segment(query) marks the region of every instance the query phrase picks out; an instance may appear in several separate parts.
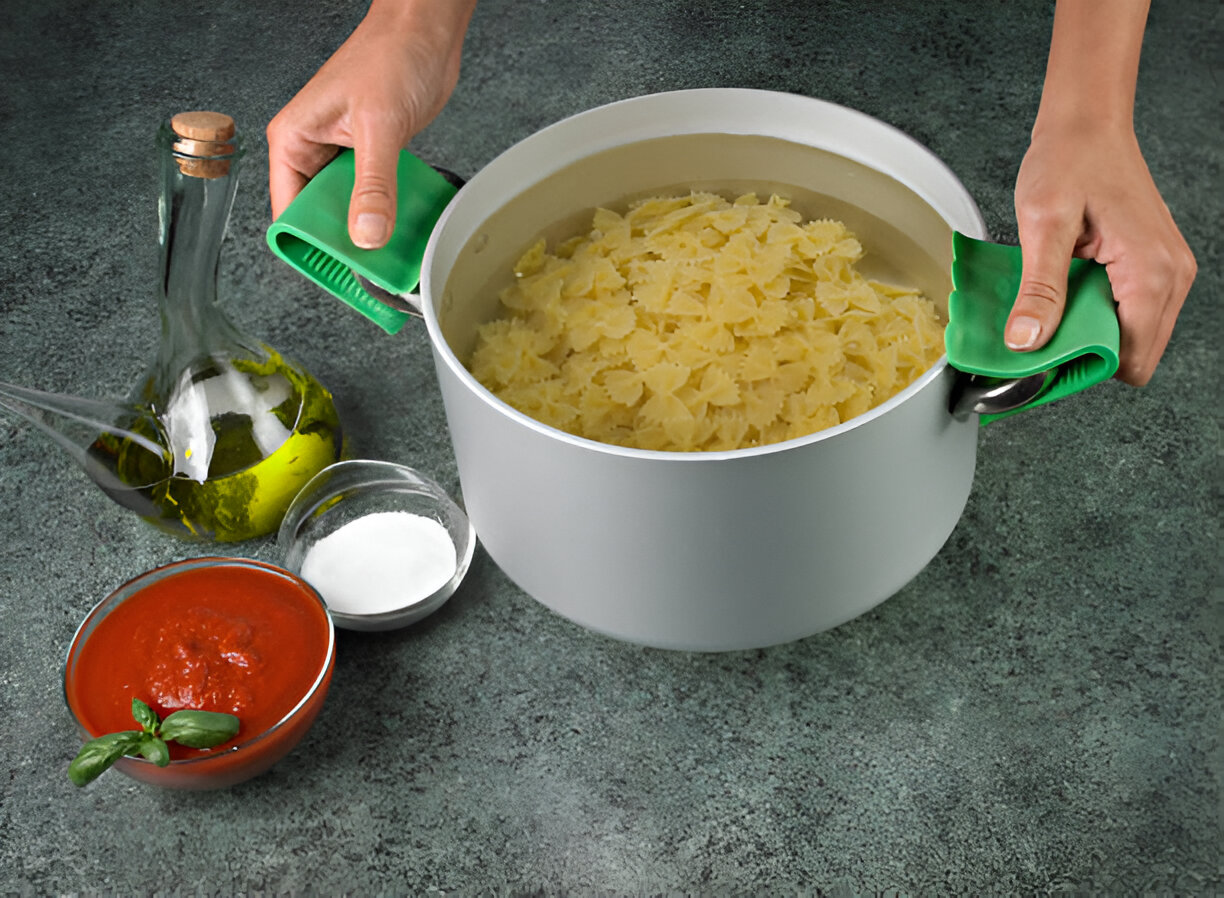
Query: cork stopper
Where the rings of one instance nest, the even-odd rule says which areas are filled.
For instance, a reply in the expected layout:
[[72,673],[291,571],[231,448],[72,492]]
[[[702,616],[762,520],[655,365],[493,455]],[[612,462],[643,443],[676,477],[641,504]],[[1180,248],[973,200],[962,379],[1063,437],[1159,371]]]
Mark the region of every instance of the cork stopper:
[[199,110],[178,113],[170,119],[171,127],[177,138],[173,144],[176,160],[183,174],[193,177],[216,178],[228,174],[230,167],[230,159],[216,157],[230,157],[236,150],[233,140],[236,130],[233,118],[220,112]]
[[233,119],[226,114],[210,111],[191,111],[177,113],[171,120],[171,125],[178,136],[198,141],[219,142],[227,141],[235,135],[235,127]]

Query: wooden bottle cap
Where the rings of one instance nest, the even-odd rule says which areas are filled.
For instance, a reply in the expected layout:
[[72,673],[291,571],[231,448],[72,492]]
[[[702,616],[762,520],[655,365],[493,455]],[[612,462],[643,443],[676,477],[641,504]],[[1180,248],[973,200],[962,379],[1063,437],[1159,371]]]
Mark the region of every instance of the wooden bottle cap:
[[235,125],[232,117],[222,113],[210,111],[188,111],[175,114],[171,120],[171,125],[176,134],[181,137],[199,141],[227,141],[235,135]]
[[184,174],[192,177],[213,178],[220,177],[228,173],[230,168],[230,158],[208,158],[213,157],[228,157],[235,152],[235,145],[231,142],[236,132],[235,123],[229,115],[217,112],[200,110],[180,112],[170,119],[171,128],[178,138],[173,145],[179,167]]

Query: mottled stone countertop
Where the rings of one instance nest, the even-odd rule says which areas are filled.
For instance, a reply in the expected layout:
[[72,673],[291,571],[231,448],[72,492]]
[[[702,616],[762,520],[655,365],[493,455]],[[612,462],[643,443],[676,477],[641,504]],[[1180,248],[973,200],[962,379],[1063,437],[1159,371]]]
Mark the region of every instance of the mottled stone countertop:
[[[548,611],[512,584],[481,549],[457,597],[422,625],[386,634],[341,633],[335,682],[319,720],[300,747],[266,775],[227,791],[191,794],[150,789],[115,773],[80,791],[64,775],[78,742],[60,690],[63,655],[79,621],[98,599],[140,571],[202,551],[164,536],[110,504],[59,451],[24,423],[0,415],[0,893],[787,893],[1220,893],[1221,873],[1220,363],[1223,13],[1215,0],[1158,0],[1150,19],[1138,92],[1136,127],[1154,177],[1198,258],[1201,271],[1156,378],[1141,391],[1113,383],[983,430],[972,496],[950,541],[920,575],[880,607],[834,630],[766,650],[699,655],[641,648],[590,633]],[[290,271],[269,253],[265,124],[360,20],[361,0],[88,3],[84,0],[13,0],[1,28],[0,380],[93,397],[125,394],[156,348],[156,185],[151,138],[161,119],[184,108],[222,108],[246,131],[250,150],[221,263],[225,307],[242,326],[307,364],[335,393],[357,455],[409,463],[461,493],[424,327],[389,338]],[[1001,2],[741,2],[481,0],[467,40],[462,76],[452,101],[412,149],[469,176],[514,142],[567,115],[616,99],[670,89],[729,85],[795,92],[855,107],[907,132],[948,162],[976,199],[995,238],[1015,241],[1011,191],[1038,100],[1051,17],[1048,4]],[[270,539],[220,550],[277,561]]]

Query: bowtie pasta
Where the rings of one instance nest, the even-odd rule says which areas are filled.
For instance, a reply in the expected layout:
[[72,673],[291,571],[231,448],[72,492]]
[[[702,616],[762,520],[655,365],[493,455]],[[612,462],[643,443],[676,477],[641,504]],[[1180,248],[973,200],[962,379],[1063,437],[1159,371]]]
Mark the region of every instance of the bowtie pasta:
[[541,239],[515,265],[516,281],[499,295],[506,314],[480,327],[469,368],[478,381],[509,405],[548,425],[593,440],[635,448],[672,451],[714,451],[760,446],[806,435],[850,419],[887,400],[924,373],[943,353],[943,328],[933,304],[917,291],[868,280],[855,268],[863,249],[843,223],[827,219],[806,222],[778,195],[763,203],[752,193],[730,201],[713,194],[695,192],[687,196],[651,198],[633,204],[624,215],[598,208],[589,234],[565,241],[551,254]]

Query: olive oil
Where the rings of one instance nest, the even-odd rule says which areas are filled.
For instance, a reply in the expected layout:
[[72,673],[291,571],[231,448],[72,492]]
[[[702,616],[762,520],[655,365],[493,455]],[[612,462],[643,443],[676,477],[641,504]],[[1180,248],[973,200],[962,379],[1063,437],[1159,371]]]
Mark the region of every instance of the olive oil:
[[[216,385],[224,366],[210,365],[194,372],[190,382],[195,398],[172,400],[190,401],[198,411],[202,395],[210,401],[207,417],[212,452],[202,459],[189,440],[200,436],[194,431],[183,432],[165,423],[174,414],[167,410],[138,422],[129,436],[100,436],[91,453],[98,467],[113,471],[114,477],[93,477],[109,496],[159,528],[186,538],[224,542],[244,540],[274,532],[294,496],[313,475],[342,456],[342,429],[330,393],[314,378],[274,355],[256,371],[246,362],[235,363],[255,390],[230,395]],[[161,454],[151,451],[149,442],[162,447]],[[258,400],[279,399],[273,406]],[[270,445],[268,433],[281,441]]]

